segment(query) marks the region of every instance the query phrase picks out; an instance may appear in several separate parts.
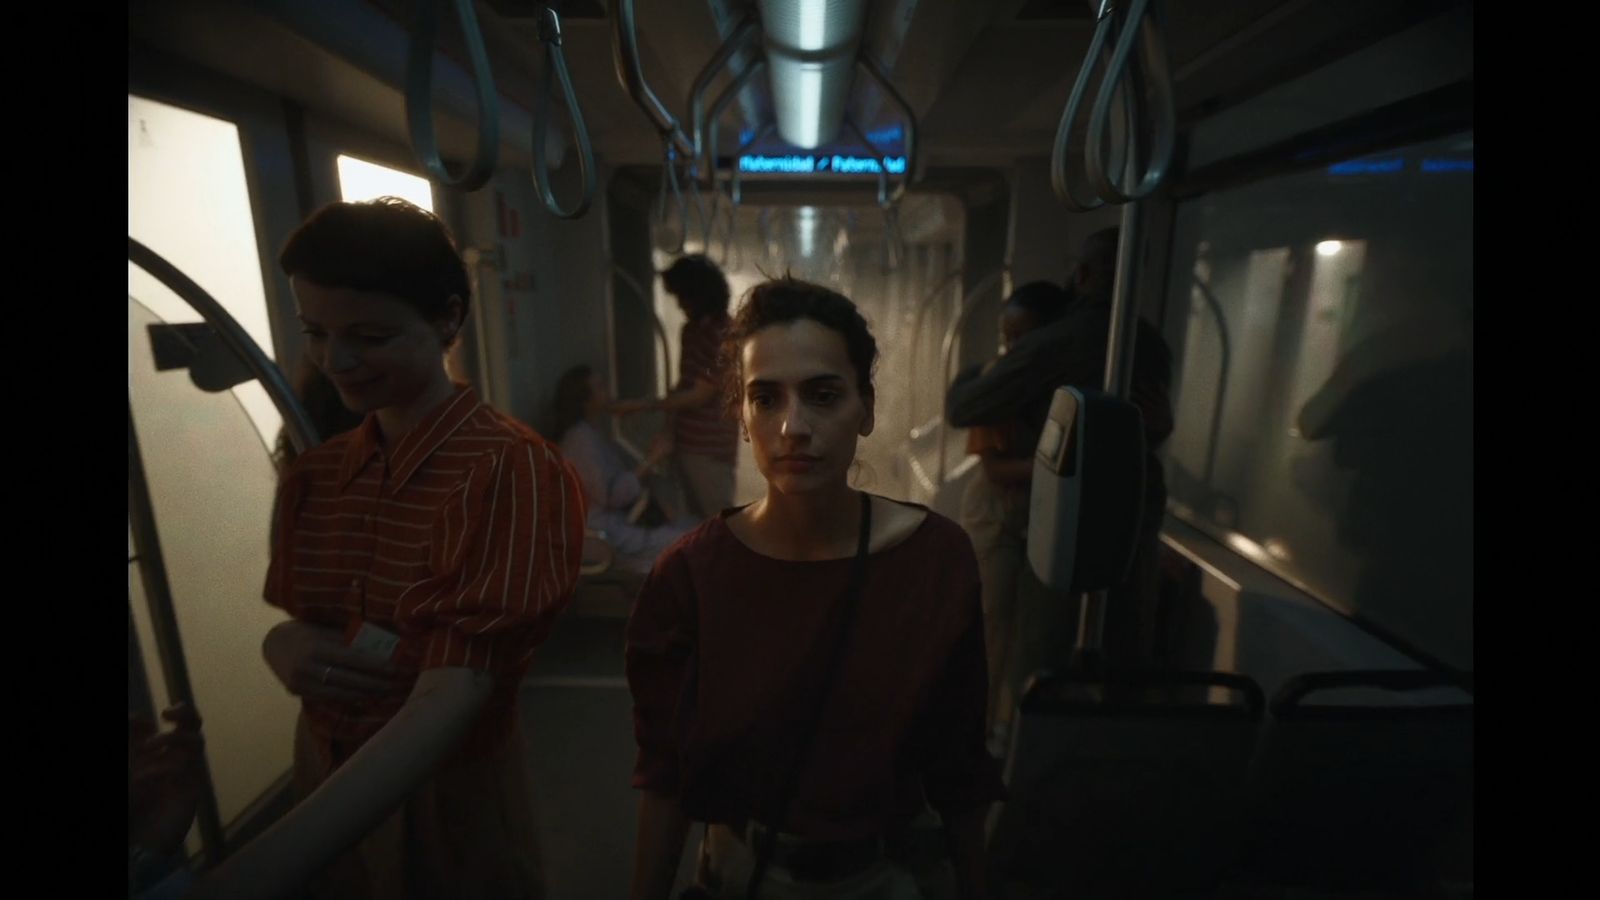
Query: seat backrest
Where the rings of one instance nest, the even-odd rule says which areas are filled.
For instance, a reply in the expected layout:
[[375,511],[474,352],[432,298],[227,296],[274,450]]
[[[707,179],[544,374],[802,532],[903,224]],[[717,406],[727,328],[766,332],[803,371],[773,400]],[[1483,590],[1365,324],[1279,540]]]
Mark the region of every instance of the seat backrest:
[[1108,678],[1073,673],[1035,676],[1025,691],[1007,765],[1008,800],[994,818],[989,850],[995,883],[1077,898],[1152,896],[1179,890],[1204,890],[1219,881],[1240,848],[1245,776],[1265,701],[1260,688],[1249,678],[1227,672],[1125,674]]
[[[1252,879],[1326,889],[1410,889],[1453,875],[1444,870],[1461,851],[1450,845],[1464,834],[1470,845],[1473,784],[1473,711],[1470,693],[1459,689],[1454,697],[1437,698],[1437,692],[1452,687],[1452,679],[1422,670],[1312,673],[1289,680],[1274,698],[1251,768],[1246,872]],[[1360,702],[1333,702],[1338,691],[1363,691]]]

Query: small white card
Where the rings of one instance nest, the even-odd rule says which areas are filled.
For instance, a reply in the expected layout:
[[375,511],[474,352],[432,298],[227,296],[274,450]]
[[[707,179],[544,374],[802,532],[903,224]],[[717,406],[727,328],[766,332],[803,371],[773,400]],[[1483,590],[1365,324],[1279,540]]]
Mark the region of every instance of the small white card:
[[399,636],[382,628],[363,621],[349,643],[351,648],[384,660],[390,659],[400,641]]

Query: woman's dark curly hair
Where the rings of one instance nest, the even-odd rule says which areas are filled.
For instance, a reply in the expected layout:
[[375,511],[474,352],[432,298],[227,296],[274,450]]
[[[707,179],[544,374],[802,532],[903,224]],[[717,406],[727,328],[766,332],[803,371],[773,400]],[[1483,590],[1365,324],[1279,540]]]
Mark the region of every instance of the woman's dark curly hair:
[[751,288],[729,326],[722,347],[722,370],[726,373],[725,392],[729,409],[737,416],[742,397],[741,349],[745,341],[768,326],[810,319],[838,333],[845,341],[848,356],[856,371],[858,391],[868,401],[874,396],[873,377],[879,353],[876,342],[866,322],[853,302],[841,294],[823,286],[786,276],[769,280]]

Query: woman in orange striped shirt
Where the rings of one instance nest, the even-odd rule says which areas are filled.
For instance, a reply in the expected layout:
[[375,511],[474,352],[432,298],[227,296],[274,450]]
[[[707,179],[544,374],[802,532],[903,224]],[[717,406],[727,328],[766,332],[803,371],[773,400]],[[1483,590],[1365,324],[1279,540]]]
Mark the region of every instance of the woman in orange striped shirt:
[[366,414],[362,424],[295,459],[281,485],[265,599],[293,617],[267,635],[263,653],[276,675],[304,704],[296,738],[295,779],[302,801],[287,816],[203,880],[199,896],[280,898],[308,888],[313,896],[348,898],[534,898],[544,896],[515,708],[516,690],[534,651],[570,599],[578,572],[585,512],[577,479],[550,444],[525,426],[493,411],[446,374],[443,357],[465,319],[470,291],[465,268],[442,222],[401,199],[386,198],[368,203],[334,204],[318,212],[290,238],[279,261],[291,280],[310,358],[332,381],[347,408]]

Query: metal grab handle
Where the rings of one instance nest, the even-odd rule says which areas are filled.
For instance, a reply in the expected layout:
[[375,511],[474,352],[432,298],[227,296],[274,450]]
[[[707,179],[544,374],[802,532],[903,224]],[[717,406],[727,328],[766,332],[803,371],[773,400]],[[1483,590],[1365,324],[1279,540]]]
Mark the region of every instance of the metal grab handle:
[[[1133,344],[1138,330],[1135,257],[1142,229],[1141,199],[1155,190],[1165,176],[1175,144],[1176,124],[1172,88],[1158,27],[1150,12],[1150,0],[1130,0],[1091,112],[1085,149],[1086,176],[1098,197],[1085,201],[1074,195],[1067,180],[1066,155],[1070,133],[1097,62],[1120,19],[1112,0],[1102,0],[1094,34],[1058,126],[1051,162],[1052,186],[1058,198],[1074,211],[1084,212],[1108,203],[1122,206],[1107,347],[1105,391],[1124,401],[1131,393]],[[1108,594],[1104,591],[1091,592],[1081,610],[1077,649],[1084,655],[1098,654],[1102,646]],[[1121,165],[1126,191],[1107,170],[1104,149],[1108,143],[1112,97],[1119,97],[1125,127]],[[1150,88],[1155,114],[1146,169],[1139,173],[1139,113],[1146,103],[1140,95],[1141,86]],[[1135,37],[1141,37],[1142,72],[1128,72]]]
[[[545,45],[545,80],[540,89],[533,122],[533,179],[547,210],[554,216],[564,219],[578,219],[587,212],[596,190],[595,166],[591,142],[563,55],[559,15],[547,5],[540,20],[540,39]],[[582,183],[582,193],[572,210],[562,210],[552,191],[545,149],[549,117],[550,78],[552,73],[560,83],[573,126]]]
[[[1066,172],[1068,142],[1095,68],[1119,19],[1112,0],[1102,0],[1093,36],[1059,122],[1051,158],[1052,187],[1059,199],[1075,212],[1087,212],[1108,203],[1121,204],[1149,195],[1164,179],[1176,142],[1175,105],[1164,43],[1152,14],[1147,14],[1150,0],[1131,0],[1090,114],[1085,151],[1085,175],[1097,195],[1086,200],[1074,194]],[[1142,101],[1136,94],[1137,81],[1129,78],[1128,67],[1136,37],[1141,40],[1140,56],[1155,108],[1151,153],[1144,173],[1136,173],[1137,144],[1135,118]],[[1104,149],[1110,141],[1108,133],[1110,107],[1114,96],[1119,96],[1126,127],[1124,159],[1131,188],[1124,192],[1107,170]]]
[[901,111],[905,121],[906,172],[889,198],[888,202],[897,202],[903,197],[909,186],[917,178],[918,122],[915,112],[907,101],[895,88],[879,62],[863,51],[857,58],[858,65],[870,76]]
[[[1172,85],[1166,59],[1166,49],[1158,27],[1147,12],[1151,0],[1132,0],[1132,5],[1112,55],[1106,78],[1102,82],[1089,121],[1089,138],[1086,144],[1086,169],[1089,180],[1103,199],[1111,203],[1120,204],[1147,197],[1162,181],[1170,164],[1176,141],[1176,116]],[[1139,55],[1153,110],[1153,129],[1149,159],[1142,174],[1137,174],[1136,139],[1132,114],[1128,115],[1126,166],[1131,186],[1125,193],[1107,171],[1102,151],[1112,97],[1118,83],[1124,79],[1136,37],[1142,42]],[[1137,78],[1124,87],[1124,107],[1130,112],[1144,106],[1144,98],[1135,92]]]
[[[942,344],[942,365],[941,392],[949,390],[951,377],[950,370],[957,336],[978,304],[972,301],[989,288],[991,283],[1009,276],[1010,268],[1002,267],[981,280],[963,296],[958,317],[947,327]],[[943,486],[946,466],[945,455],[950,423],[944,422],[940,432],[938,454],[938,484]]]
[[[734,251],[739,253],[740,268],[743,261],[742,245],[735,241],[736,219],[737,210],[742,204],[742,191],[741,170],[738,161],[749,148],[769,135],[775,128],[775,121],[770,121],[756,129],[748,139],[742,142],[735,154],[735,159],[729,179],[729,188],[727,196],[727,212],[722,259],[722,264],[725,268]],[[709,171],[714,186],[716,175],[714,151],[710,159],[712,167]],[[719,206],[723,196],[719,190],[716,194]],[[710,227],[707,231],[707,247],[710,242]],[[713,217],[717,210],[714,206]]]
[[742,205],[742,191],[741,178],[742,172],[739,161],[750,147],[772,133],[775,128],[775,121],[770,121],[755,131],[749,139],[742,143],[736,153],[730,181],[730,199],[735,207]]
[[669,140],[664,143],[663,173],[656,208],[656,224],[660,227],[664,227],[667,221],[667,197],[669,186],[679,213],[679,222],[678,241],[674,247],[666,252],[673,254],[682,254],[688,233],[687,205],[680,188],[677,172],[677,151],[674,143]]
[[1103,51],[1113,20],[1110,0],[1103,0],[1095,29],[1059,122],[1051,155],[1051,176],[1053,189],[1057,197],[1074,212],[1085,212],[1102,207],[1103,201],[1097,198],[1081,199],[1073,193],[1066,172],[1067,149],[1071,130],[1093,72],[1095,63]]
[[[706,170],[713,180],[716,166],[716,149],[719,143],[720,119],[727,107],[757,73],[765,67],[765,57],[761,56],[751,62],[715,99],[708,115],[708,138],[704,149]],[[770,129],[762,129],[749,141],[742,144],[740,150],[735,156],[734,171],[738,172],[738,157],[756,140]]]
[[[690,187],[697,203],[697,213],[700,217],[705,248],[709,249],[711,226],[700,198],[700,166],[704,166],[707,186],[715,190],[716,166],[716,148],[718,144],[721,115],[729,104],[765,64],[765,57],[757,57],[714,99],[709,116],[709,138],[704,147],[704,159],[698,154],[693,158]],[[748,147],[750,142],[746,142],[737,156],[742,154],[743,147]],[[736,160],[734,170],[738,172]],[[697,127],[697,140],[700,132]]]
[[702,236],[702,252],[706,251],[709,247],[710,220],[704,198],[700,189],[699,181],[691,165],[688,182],[689,203],[684,212],[684,233],[686,238],[689,230],[687,219],[687,209],[692,207],[695,212]]
[[[741,20],[717,52],[697,76],[692,86],[690,101],[692,137],[692,157],[698,165],[702,159],[708,155],[704,149],[705,122],[704,94],[717,74],[728,65],[734,55],[756,35],[759,29],[759,21],[753,6]],[[704,170],[707,180],[707,186],[713,186],[715,174],[715,147],[713,143]]]
[[860,141],[870,154],[878,158],[879,164],[877,202],[880,208],[886,209],[898,201],[891,200],[888,188],[888,157],[866,136],[853,119],[847,116],[845,120],[845,127]]
[[485,185],[494,172],[499,152],[499,108],[487,52],[471,0],[453,0],[462,27],[473,72],[478,112],[478,141],[474,159],[460,178],[452,178],[440,157],[431,109],[432,68],[439,5],[445,0],[421,0],[409,44],[406,81],[406,112],[411,143],[420,163],[434,181],[442,186],[467,192],[476,191]]
[[877,147],[862,131],[852,119],[846,116],[845,125],[871,154],[877,157],[879,161],[877,202],[884,215],[883,252],[883,271],[888,272],[897,268],[903,257],[903,244],[899,228],[898,201],[904,194],[904,187],[909,179],[909,160],[907,179],[903,179],[892,200],[888,187],[889,175],[888,156],[880,151]]
[[675,147],[679,155],[692,156],[695,148],[683,133],[676,118],[669,112],[645,81],[639,56],[633,0],[617,0],[613,5],[613,55],[619,81],[635,102],[646,114],[663,138]]
[[[734,220],[735,208],[720,189],[713,189],[712,200],[704,234],[705,251],[708,255],[715,238],[718,224],[725,223],[722,233],[723,241],[718,263],[725,271],[730,267],[729,262],[737,245],[734,241],[735,224]],[[722,213],[726,208],[726,216]]]
[[263,387],[283,418],[286,431],[297,452],[304,453],[321,442],[316,429],[277,364],[267,356],[244,329],[219,302],[174,265],[130,236],[128,240],[128,259],[150,274],[201,314],[235,355],[246,364]]
[[[729,253],[728,242],[731,241],[734,228],[734,218],[735,204],[716,186],[713,172],[710,207],[702,221],[703,229],[702,235],[705,251],[708,255],[716,234],[717,226],[725,217],[726,225],[724,232],[724,245],[720,265],[726,266]],[[721,215],[725,204],[727,209],[726,216]]]
[[[703,252],[709,257],[724,198],[722,191],[716,187],[713,180],[710,204],[708,210],[701,195],[697,181],[691,181],[691,192],[699,209]],[[727,248],[725,244],[720,265],[726,267],[727,257]]]

